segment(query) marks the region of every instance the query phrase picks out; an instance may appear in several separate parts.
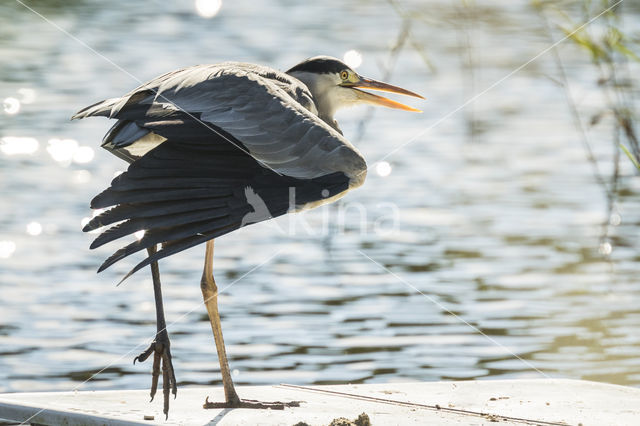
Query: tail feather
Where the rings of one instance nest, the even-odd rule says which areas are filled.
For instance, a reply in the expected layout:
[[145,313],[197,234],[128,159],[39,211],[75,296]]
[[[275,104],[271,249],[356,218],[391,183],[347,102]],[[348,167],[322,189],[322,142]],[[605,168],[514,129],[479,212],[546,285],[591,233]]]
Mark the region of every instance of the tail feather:
[[182,188],[174,189],[170,188],[165,190],[148,191],[144,189],[140,190],[133,190],[121,192],[110,189],[105,190],[92,199],[90,206],[93,209],[105,208],[124,203],[141,203],[165,201],[172,200],[203,199],[207,198],[228,196],[232,194],[232,188],[222,188],[218,189],[210,188],[180,189]]
[[79,111],[71,117],[72,120],[76,119],[80,119],[92,116],[101,116],[110,117],[112,109],[122,98],[110,98],[96,103],[92,105],[86,107]]
[[102,264],[98,270],[100,272],[122,259],[132,254],[149,247],[163,242],[187,238],[191,236],[203,234],[215,234],[220,231],[230,227],[234,229],[240,227],[240,223],[234,215],[229,215],[222,218],[191,223],[184,225],[174,227],[162,228],[155,228],[146,233],[140,240],[131,243],[115,252]]
[[182,212],[180,213],[161,216],[150,217],[144,217],[128,220],[112,227],[102,233],[94,240],[90,246],[91,250],[107,243],[136,232],[147,229],[152,226],[155,228],[165,228],[186,225],[195,222],[201,222],[205,220],[214,220],[228,215],[228,208],[213,209],[193,210],[187,213]]
[[163,249],[157,251],[154,255],[146,257],[144,260],[139,263],[122,278],[118,285],[120,284],[136,272],[153,262],[156,262],[163,258],[182,251],[223,235],[239,227],[239,224],[233,224],[209,233],[204,233],[196,235],[179,240],[173,241],[164,245]]
[[[84,108],[71,117],[74,119],[80,119],[92,116],[105,116],[110,118],[117,117],[120,112],[124,112],[129,108],[141,108],[147,111],[152,105],[151,100],[153,96],[154,92],[150,90],[139,90],[130,93],[122,97],[106,99]],[[148,103],[144,101],[148,99]]]
[[224,198],[207,198],[198,200],[191,200],[187,203],[164,202],[132,204],[122,204],[104,212],[90,220],[83,229],[83,232],[89,232],[114,223],[129,219],[148,218],[180,213],[184,213],[197,210],[218,208],[227,204]]

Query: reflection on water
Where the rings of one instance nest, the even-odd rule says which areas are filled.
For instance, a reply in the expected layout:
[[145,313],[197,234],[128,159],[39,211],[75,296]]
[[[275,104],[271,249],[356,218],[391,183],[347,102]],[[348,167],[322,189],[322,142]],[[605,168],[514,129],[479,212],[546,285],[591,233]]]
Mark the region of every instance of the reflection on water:
[[34,153],[38,150],[39,146],[39,142],[35,138],[31,137],[19,137],[7,136],[0,139],[0,150],[3,154],[8,155],[17,155],[19,154],[30,155]]
[[199,15],[205,18],[212,18],[217,15],[220,10],[222,6],[222,0],[195,0],[195,9]]
[[382,177],[390,176],[392,169],[389,163],[385,161],[380,161],[375,164],[375,170],[378,175]]
[[18,113],[20,111],[20,107],[21,105],[19,100],[15,98],[11,97],[8,97],[4,99],[3,104],[4,113],[9,115],[13,115]]
[[0,241],[0,258],[8,259],[12,256],[16,249],[16,244],[12,241]]
[[344,53],[343,57],[343,61],[350,67],[354,69],[359,67],[362,63],[363,59],[361,53],[356,50],[351,49]]
[[[388,60],[404,24],[390,5],[369,3],[280,3],[261,9],[246,1],[146,2],[55,2],[41,0],[28,3],[113,62],[118,68],[17,4],[0,6],[1,37],[0,186],[3,195],[0,227],[0,391],[132,388],[147,387],[149,366],[131,365],[131,360],[147,345],[155,330],[152,286],[147,270],[114,287],[136,260],[122,263],[97,276],[94,270],[116,246],[89,251],[90,236],[79,231],[92,215],[87,204],[125,165],[97,147],[109,124],[99,119],[70,123],[71,113],[93,102],[122,94],[149,78],[180,66],[234,59],[266,63],[285,69],[304,58],[322,53],[342,57],[365,75],[382,79],[385,67],[391,71],[390,82],[426,95],[422,115],[377,110],[358,145],[373,167],[364,188],[349,194],[342,204],[251,227],[217,240],[215,265],[228,352],[237,383],[328,383],[554,376],[640,385],[640,285],[637,276],[639,262],[640,180],[625,161],[621,163],[618,201],[609,220],[609,239],[600,241],[608,203],[594,176],[555,80],[552,60],[544,55],[458,112],[459,105],[544,50],[549,42],[525,1],[500,6],[479,4],[472,26],[461,8],[437,2],[423,8],[417,3],[407,42],[392,62]],[[182,384],[219,383],[215,353],[198,286],[204,253],[200,246],[160,263],[177,377]],[[561,44],[573,88],[587,114],[603,102],[595,74],[580,52]],[[593,148],[603,170],[613,170],[614,158],[609,127],[594,128]],[[352,110],[337,117],[347,137],[353,137],[366,110]],[[392,206],[398,213],[398,226],[391,233],[378,218]],[[637,24],[639,16],[628,14],[625,22]],[[471,45],[473,62],[464,58]]]
[[27,224],[26,229],[27,234],[28,234],[32,236],[37,236],[41,234],[42,232],[42,225],[39,223],[34,221]]

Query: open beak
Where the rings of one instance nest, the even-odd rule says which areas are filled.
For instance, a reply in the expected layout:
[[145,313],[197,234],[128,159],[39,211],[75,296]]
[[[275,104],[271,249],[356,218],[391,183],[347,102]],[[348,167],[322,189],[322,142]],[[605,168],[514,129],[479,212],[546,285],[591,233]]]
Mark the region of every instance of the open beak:
[[405,89],[382,82],[371,79],[361,78],[356,82],[347,84],[346,87],[354,88],[356,95],[361,101],[376,105],[379,105],[391,108],[415,112],[422,112],[421,110],[414,108],[387,98],[360,90],[357,88],[365,88],[380,91],[405,95],[423,99],[425,98],[418,94]]

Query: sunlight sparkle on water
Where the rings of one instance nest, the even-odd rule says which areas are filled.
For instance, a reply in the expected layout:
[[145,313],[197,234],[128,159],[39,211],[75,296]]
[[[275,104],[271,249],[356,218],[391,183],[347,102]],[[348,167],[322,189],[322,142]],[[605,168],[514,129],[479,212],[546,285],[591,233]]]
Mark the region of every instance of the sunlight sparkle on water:
[[83,183],[88,183],[91,178],[91,173],[87,170],[79,170],[75,172],[74,171],[73,178],[74,182],[82,184]]
[[195,6],[196,10],[199,15],[205,18],[211,18],[217,15],[222,6],[222,0],[195,0]]
[[95,156],[93,148],[86,146],[79,146],[73,155],[73,162],[81,164],[91,162]]
[[75,152],[78,148],[78,142],[72,139],[61,139],[53,138],[48,141],[47,151],[55,161],[60,162],[71,162],[72,159]]
[[33,236],[37,236],[41,234],[43,229],[41,224],[37,222],[33,221],[26,225],[26,231],[29,235]]
[[7,155],[27,154],[28,155],[33,154],[39,147],[39,143],[35,138],[27,137],[16,137],[8,136],[0,139],[0,151]]
[[611,214],[609,223],[613,226],[619,226],[621,223],[621,216],[619,213],[615,213],[615,212]]
[[604,242],[600,244],[599,249],[599,253],[602,255],[607,256],[611,254],[612,252],[612,245],[608,242]]
[[36,97],[36,91],[30,88],[20,88],[19,90],[18,88],[18,92],[22,97],[23,98],[19,101],[24,104],[29,104],[34,102]]
[[16,249],[16,244],[12,241],[0,241],[0,258],[8,258],[12,256]]
[[345,53],[343,57],[345,63],[350,67],[355,69],[355,68],[359,67],[362,63],[362,54],[359,52],[355,50],[350,50],[346,52]]
[[93,160],[95,153],[92,147],[84,146],[80,146],[76,140],[72,139],[63,139],[53,138],[48,141],[47,151],[56,162],[62,163],[65,165],[69,165],[72,161],[81,164],[90,162]]
[[4,99],[3,103],[3,107],[4,111],[6,114],[13,115],[17,114],[20,110],[20,101],[17,99],[13,97],[8,97]]
[[376,172],[379,176],[384,177],[389,176],[392,170],[391,166],[388,162],[384,161],[381,161],[376,164]]

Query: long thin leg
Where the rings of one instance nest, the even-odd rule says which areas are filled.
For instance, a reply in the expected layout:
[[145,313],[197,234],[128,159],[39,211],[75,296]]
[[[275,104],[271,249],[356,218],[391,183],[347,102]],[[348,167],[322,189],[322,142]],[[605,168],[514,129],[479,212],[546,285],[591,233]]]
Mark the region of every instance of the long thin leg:
[[208,396],[203,408],[244,408],[284,410],[285,407],[299,407],[299,401],[284,402],[263,402],[252,400],[241,400],[237,394],[231,376],[226,353],[222,332],[217,302],[218,290],[213,275],[213,258],[214,240],[209,240],[206,244],[205,262],[204,269],[201,281],[201,289],[209,317],[213,333],[220,365],[225,397],[225,403],[208,402]]
[[205,305],[207,309],[210,320],[216,346],[222,377],[226,403],[232,406],[237,406],[241,402],[235,390],[231,376],[224,343],[217,302],[218,290],[213,275],[213,258],[214,240],[209,240],[206,244],[205,263],[201,283],[201,289]]
[[[156,337],[149,347],[134,359],[134,365],[136,361],[144,362],[153,352],[154,356],[152,375],[152,382],[150,392],[151,399],[152,401],[156,393],[160,372],[162,369],[163,381],[163,385],[164,413],[168,418],[169,404],[169,396],[172,392],[175,398],[177,394],[177,387],[170,349],[170,342],[166,328],[166,323],[164,312],[159,269],[158,262],[151,262],[151,267],[156,309],[157,332]],[[156,247],[154,246],[147,249],[149,256],[156,254]]]

